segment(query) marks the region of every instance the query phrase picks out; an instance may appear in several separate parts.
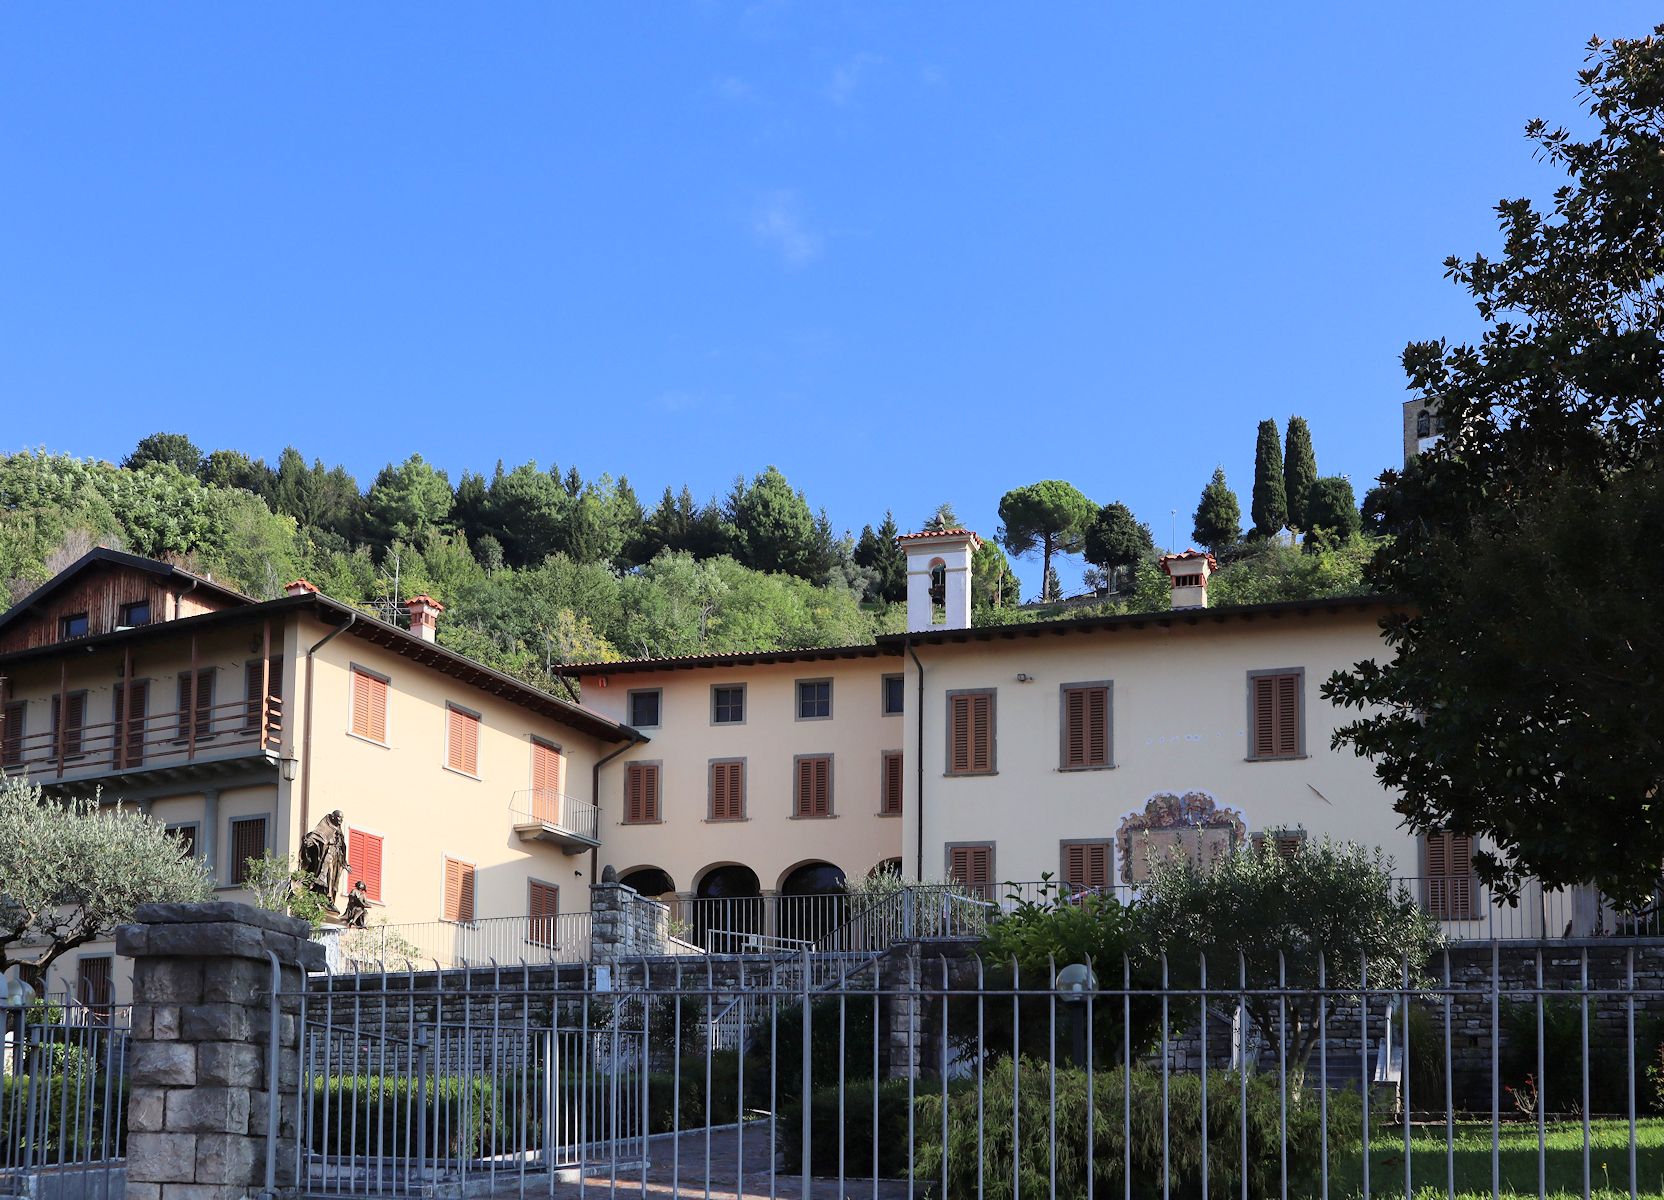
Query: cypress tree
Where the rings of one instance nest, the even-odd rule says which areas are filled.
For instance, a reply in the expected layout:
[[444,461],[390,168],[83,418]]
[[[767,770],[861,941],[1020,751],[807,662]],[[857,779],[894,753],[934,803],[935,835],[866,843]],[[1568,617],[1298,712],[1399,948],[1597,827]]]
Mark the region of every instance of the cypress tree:
[[1241,513],[1239,501],[1233,490],[1229,487],[1222,467],[1217,467],[1210,482],[1203,490],[1194,518],[1193,538],[1206,549],[1216,553],[1236,542],[1240,537]]
[[1305,530],[1311,526],[1308,511],[1309,493],[1313,483],[1317,478],[1317,468],[1309,428],[1304,418],[1292,415],[1287,423],[1283,469],[1284,487],[1288,513],[1288,524],[1292,529]]
[[1264,420],[1258,428],[1251,513],[1253,523],[1252,536],[1263,539],[1273,537],[1288,524],[1289,515],[1283,475],[1283,464],[1277,425],[1274,420]]

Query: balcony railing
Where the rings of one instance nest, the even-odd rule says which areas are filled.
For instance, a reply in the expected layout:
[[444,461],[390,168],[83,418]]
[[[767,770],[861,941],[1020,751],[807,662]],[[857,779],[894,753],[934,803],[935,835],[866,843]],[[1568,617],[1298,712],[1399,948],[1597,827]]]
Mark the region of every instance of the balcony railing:
[[268,697],[264,703],[237,700],[191,710],[159,712],[128,718],[14,735],[8,730],[1,739],[0,766],[10,773],[26,771],[35,782],[189,764],[276,750],[282,738],[283,703],[280,697]]
[[596,805],[551,789],[539,788],[515,792],[511,800],[510,812],[512,825],[522,839],[552,841],[571,851],[586,849],[600,844],[599,810]]
[[365,970],[419,970],[444,968],[534,965],[587,961],[591,935],[591,915],[588,911],[547,916],[515,916],[483,918],[470,922],[433,921],[384,925],[363,929],[328,928],[314,938],[326,946],[330,970],[337,972]]

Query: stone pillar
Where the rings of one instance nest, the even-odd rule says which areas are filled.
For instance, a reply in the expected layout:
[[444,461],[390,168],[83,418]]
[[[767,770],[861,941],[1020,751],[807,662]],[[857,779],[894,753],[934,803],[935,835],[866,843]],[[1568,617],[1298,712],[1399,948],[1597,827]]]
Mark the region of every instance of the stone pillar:
[[[293,996],[304,987],[305,971],[323,966],[323,948],[310,942],[307,923],[238,902],[140,905],[136,923],[117,930],[117,952],[135,959],[127,1151],[127,1200],[238,1200],[264,1191],[269,1097],[267,1085],[272,987],[271,951],[278,959],[282,992]],[[275,1179],[280,1189],[293,1187],[299,1060],[298,999],[285,999],[279,1019],[279,1146]]]
[[590,961],[600,965],[614,965],[626,958],[664,955],[669,949],[669,909],[662,903],[642,896],[632,888],[613,881],[610,866],[602,882],[591,885],[591,936]]

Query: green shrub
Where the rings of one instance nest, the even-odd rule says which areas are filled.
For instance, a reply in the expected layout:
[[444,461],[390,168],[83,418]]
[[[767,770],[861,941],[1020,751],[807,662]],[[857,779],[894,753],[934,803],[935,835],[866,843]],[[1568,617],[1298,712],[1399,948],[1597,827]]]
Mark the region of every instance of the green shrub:
[[[60,1073],[37,1076],[36,1105],[36,1161],[56,1160],[61,1154],[66,1158],[99,1157],[105,1145],[104,1134],[107,1118],[111,1149],[119,1146],[125,1132],[128,1090],[111,1085],[107,1105],[104,1080],[79,1071],[67,1077]],[[25,1136],[29,1075],[0,1076],[0,1145],[20,1146]]]
[[1412,1002],[1409,1008],[1409,1084],[1412,1111],[1443,1114],[1445,1103],[1444,1023],[1442,1005],[1431,1007]]
[[[1544,1112],[1569,1113],[1581,1109],[1583,1064],[1581,1003],[1576,999],[1555,997],[1543,1001],[1543,1078],[1537,1078],[1536,1003],[1528,1001],[1504,1001],[1499,1014],[1502,1036],[1500,1071],[1504,1089],[1516,1089],[1545,1106]],[[1589,1004],[1590,1050],[1589,1059],[1590,1115],[1626,1113],[1628,1105],[1626,1054],[1621,1047],[1603,1043],[1596,1031],[1600,1000],[1592,998]],[[1646,1045],[1642,1029],[1637,1029],[1637,1045]],[[1502,1102],[1507,1105],[1511,1092],[1505,1091]]]
[[353,1147],[373,1147],[387,1156],[415,1157],[425,1109],[426,1156],[479,1155],[499,1137],[510,1138],[511,1131],[500,1127],[501,1099],[487,1079],[466,1081],[450,1075],[429,1081],[424,1090],[409,1076],[341,1075],[314,1080],[312,1095],[311,1149],[318,1153],[345,1153]]
[[[835,1086],[816,1089],[811,1098],[811,1174],[826,1177],[838,1176],[840,1143],[837,1131],[842,1127],[843,1175],[858,1178],[871,1177],[873,1170],[874,1130],[877,1134],[879,1178],[892,1178],[906,1175],[908,1159],[909,1082],[904,1079],[883,1080],[878,1083],[876,1120],[874,1114],[874,1084],[870,1078],[848,1079],[841,1094]],[[795,1098],[781,1107],[777,1127],[777,1145],[785,1173],[800,1173],[802,1163],[801,1102]],[[930,1084],[914,1083],[915,1092]]]
[[[980,1115],[975,1089],[951,1088],[948,1098],[947,1191],[951,1196],[977,1193],[979,1160],[983,1176],[980,1194],[991,1200],[1011,1198],[1015,1140],[1021,1195],[1049,1195],[1053,1146],[1056,1152],[1056,1195],[1086,1194],[1088,1098],[1086,1072],[1074,1069],[1056,1071],[1055,1143],[1050,1137],[1052,1075],[1044,1065],[1025,1059],[1017,1070],[1007,1058],[986,1071]],[[1203,1133],[1199,1075],[1175,1074],[1168,1078],[1170,1196],[1201,1195]],[[1211,1075],[1207,1113],[1208,1181],[1212,1195],[1238,1194],[1241,1128],[1239,1077],[1222,1071]],[[1123,1135],[1126,1076],[1119,1068],[1094,1077],[1093,1177],[1099,1195],[1121,1195],[1128,1142]],[[1258,1074],[1250,1078],[1248,1109],[1248,1180],[1250,1195],[1277,1194],[1283,1142],[1276,1077]],[[1133,1179],[1157,1190],[1161,1177],[1163,1136],[1159,1073],[1136,1067],[1131,1074],[1132,1097],[1130,1150]],[[1321,1142],[1317,1094],[1289,1095],[1286,1140],[1291,1185],[1306,1187],[1319,1178]],[[921,1178],[938,1180],[942,1171],[942,1096],[929,1091],[915,1100],[915,1170]],[[1329,1150],[1335,1154],[1359,1132],[1361,1107],[1356,1095],[1329,1094]],[[1018,1084],[1013,1129],[1013,1082]]]
[[[839,997],[829,996],[812,1001],[810,1010],[811,1032],[811,1088],[837,1080],[841,1058],[845,1078],[869,1077],[873,1072],[874,1016],[871,995],[849,995],[843,999],[841,1019]],[[780,1066],[773,1085],[778,1104],[802,1095],[803,1010],[801,1003],[779,1006],[777,1018],[765,1013],[752,1023],[745,1057],[747,1108],[767,1107],[771,1063],[777,1059]]]

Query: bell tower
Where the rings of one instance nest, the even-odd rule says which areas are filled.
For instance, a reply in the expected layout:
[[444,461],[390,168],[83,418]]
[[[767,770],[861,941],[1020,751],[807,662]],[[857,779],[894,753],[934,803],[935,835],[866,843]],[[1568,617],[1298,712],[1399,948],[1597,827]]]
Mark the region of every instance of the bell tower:
[[934,628],[967,629],[971,624],[971,595],[970,588],[972,557],[982,541],[975,533],[963,528],[905,534],[897,538],[907,560],[907,628],[909,632],[927,631]]

